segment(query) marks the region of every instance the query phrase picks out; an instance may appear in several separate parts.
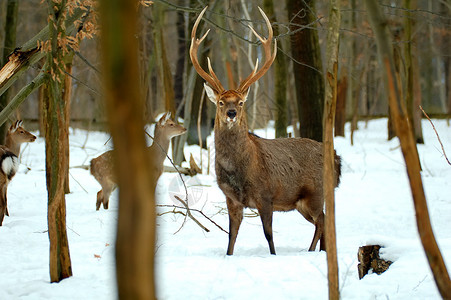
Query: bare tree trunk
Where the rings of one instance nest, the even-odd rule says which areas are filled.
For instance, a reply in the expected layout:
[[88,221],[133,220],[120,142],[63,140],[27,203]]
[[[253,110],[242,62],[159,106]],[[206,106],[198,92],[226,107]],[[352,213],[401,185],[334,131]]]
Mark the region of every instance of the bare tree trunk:
[[159,76],[163,89],[164,100],[165,106],[165,111],[170,111],[175,116],[174,88],[173,83],[173,79],[168,60],[166,48],[165,37],[163,32],[165,24],[164,20],[165,18],[165,11],[162,4],[158,3],[153,5],[154,15],[154,33],[155,51],[156,57]]
[[137,0],[101,0],[100,4],[102,27],[103,68],[105,93],[105,101],[108,117],[110,130],[115,147],[114,155],[115,165],[119,188],[119,208],[116,247],[116,271],[119,299],[155,299],[154,264],[155,242],[155,190],[156,180],[151,158],[147,149],[144,131],[144,100],[140,97],[139,80],[139,70],[137,56],[137,41],[135,37],[137,30]]
[[297,30],[301,26],[306,26],[310,27],[299,31],[291,36],[291,46],[292,55],[296,62],[294,62],[294,72],[296,92],[300,125],[300,133],[301,137],[310,138],[321,142],[323,134],[324,77],[323,79],[321,56],[316,25],[315,0],[309,0],[301,1],[293,0],[287,0],[287,7],[291,30]]
[[[16,46],[16,30],[19,1],[17,0],[7,0],[7,7],[5,25],[5,30],[4,28],[5,37],[3,45],[3,53],[0,59],[0,66],[2,66],[7,62],[9,54],[13,51]],[[3,145],[5,144],[5,138],[8,124],[4,124],[0,126],[0,144]],[[6,92],[0,96],[0,110],[4,109],[8,103],[8,92]]]
[[346,99],[348,84],[347,73],[342,71],[343,74],[337,84],[337,97],[336,112],[334,136],[340,136],[344,137],[345,135],[346,112]]
[[391,46],[390,35],[387,28],[387,22],[381,13],[377,2],[372,0],[365,0],[371,25],[375,34],[378,47],[379,59],[381,63],[386,92],[388,97],[397,134],[399,138],[406,165],[414,203],[418,230],[424,250],[440,294],[445,299],[451,299],[451,281],[441,254],[437,244],[432,230],[425,196],[420,171],[420,166],[416,152],[416,145],[407,119],[405,103],[400,97],[399,88],[396,78],[395,65]]
[[65,56],[65,69],[66,73],[64,77],[63,101],[65,104],[65,108],[64,112],[65,116],[65,122],[63,130],[66,131],[65,135],[67,138],[63,141],[65,149],[68,149],[65,152],[65,158],[67,162],[67,167],[65,173],[64,190],[66,194],[70,194],[69,175],[69,164],[70,158],[69,143],[69,139],[70,113],[71,100],[72,88],[72,71],[73,53],[71,53]]
[[335,154],[333,137],[334,139],[333,129],[335,122],[335,117],[337,98],[338,56],[339,42],[339,31],[341,19],[339,4],[338,0],[329,0],[330,5],[328,25],[327,44],[326,56],[327,62],[325,86],[325,100],[323,125],[324,123],[323,140],[324,165],[323,172],[323,186],[326,210],[325,218],[326,250],[327,254],[328,270],[329,299],[338,300],[339,296],[338,265],[337,258],[335,220],[335,207],[334,196],[335,180],[334,176]]
[[176,109],[182,103],[183,99],[184,79],[183,77],[185,69],[186,53],[186,45],[185,20],[183,13],[177,13],[177,21],[176,25],[177,29],[177,39],[178,43],[177,54],[176,71],[174,75],[174,100]]
[[[350,75],[349,86],[349,90],[348,94],[351,99],[352,114],[351,125],[351,135],[350,139],[351,141],[351,145],[354,145],[354,133],[358,128],[358,117],[359,97],[357,97],[358,94],[356,90],[356,83],[355,85],[356,80],[354,78],[356,73],[355,68],[356,70],[357,60],[356,39],[353,35],[351,38],[350,53],[350,65],[349,69]],[[356,0],[351,0],[351,26],[352,30],[357,30],[356,25]]]
[[413,62],[414,58],[412,54],[412,47],[413,41],[412,30],[413,24],[411,12],[412,8],[416,9],[416,0],[404,0],[404,6],[406,10],[404,29],[404,34],[406,43],[404,45],[404,60],[406,75],[406,84],[405,99],[407,107],[407,112],[416,143],[424,143],[421,131],[421,117],[419,106],[421,103],[417,104],[415,100],[418,95],[415,93],[414,78],[414,68],[418,65]]
[[64,130],[66,122],[65,118],[66,104],[63,98],[63,93],[62,84],[64,80],[64,76],[61,70],[63,66],[63,52],[61,48],[58,44],[58,39],[63,38],[66,34],[64,28],[64,11],[66,8],[66,1],[61,1],[58,3],[48,0],[49,19],[49,23],[51,43],[51,51],[47,55],[47,65],[49,69],[48,85],[48,97],[45,97],[46,122],[47,126],[46,135],[46,176],[48,196],[48,232],[50,243],[50,276],[51,282],[58,282],[73,275],[72,274],[71,263],[66,228],[66,209],[64,189],[65,179],[66,172],[68,168],[68,147],[68,132]]
[[[287,97],[286,93],[287,87],[287,69],[284,55],[277,55],[274,64],[275,86],[274,92],[275,96],[276,113],[275,124],[276,138],[283,137],[287,136],[288,119],[287,114]],[[272,23],[277,22],[274,10],[273,0],[265,0],[263,6]],[[274,26],[274,35],[277,36],[279,35],[279,30],[278,26]],[[280,49],[282,46],[282,42],[278,46]]]

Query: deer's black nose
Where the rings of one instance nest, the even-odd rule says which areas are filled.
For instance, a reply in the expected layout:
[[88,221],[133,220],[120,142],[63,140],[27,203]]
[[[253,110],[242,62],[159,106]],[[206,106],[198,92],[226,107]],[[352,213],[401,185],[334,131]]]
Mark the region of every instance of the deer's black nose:
[[237,113],[238,112],[234,109],[229,110],[227,112],[227,116],[232,119],[234,119],[236,117]]

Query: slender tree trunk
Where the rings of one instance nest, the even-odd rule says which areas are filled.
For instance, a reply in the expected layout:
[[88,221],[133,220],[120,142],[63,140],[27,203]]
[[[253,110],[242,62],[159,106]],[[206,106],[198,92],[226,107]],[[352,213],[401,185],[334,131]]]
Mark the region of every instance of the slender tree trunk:
[[[275,124],[276,138],[282,137],[286,137],[287,135],[288,118],[287,113],[287,97],[286,93],[287,85],[287,69],[285,60],[285,56],[280,53],[276,58],[274,62],[275,88],[274,94],[275,94],[276,115]],[[265,0],[263,5],[264,9],[269,17],[271,22],[273,23],[277,22],[274,10],[273,0]],[[278,26],[274,26],[274,35],[277,36],[279,35],[279,30]],[[282,47],[282,43],[279,43],[278,47],[281,48]]]
[[335,155],[333,137],[334,139],[333,129],[334,127],[338,87],[337,89],[338,66],[339,32],[341,18],[339,5],[339,1],[335,0],[330,0],[330,5],[328,25],[327,44],[326,56],[327,64],[325,86],[325,99],[323,144],[324,161],[323,176],[323,186],[326,210],[325,221],[326,246],[328,267],[329,299],[338,300],[339,296],[338,266],[337,257],[335,219],[335,207],[334,196],[335,180],[334,175]]
[[395,65],[391,46],[390,35],[387,28],[387,22],[381,13],[377,2],[370,0],[365,0],[371,25],[375,34],[382,71],[387,95],[390,105],[394,123],[406,164],[415,209],[417,225],[418,230],[423,247],[440,294],[445,299],[451,299],[451,281],[441,254],[437,244],[432,230],[424,191],[420,171],[418,157],[416,154],[416,146],[410,126],[407,117],[405,103],[400,97],[399,88],[396,78]]
[[160,80],[162,85],[165,107],[165,111],[170,111],[174,116],[175,114],[174,89],[173,82],[172,72],[171,72],[166,49],[165,36],[163,32],[165,25],[164,18],[165,20],[165,13],[164,6],[158,2],[157,4],[153,5],[154,15],[154,32],[155,50],[157,62],[158,71]]
[[[5,36],[3,47],[3,53],[0,59],[0,68],[8,61],[9,54],[13,51],[16,46],[16,30],[18,10],[19,4],[19,0],[8,0],[6,5],[7,7],[6,15],[5,26],[4,30]],[[5,144],[5,138],[8,124],[4,124],[0,126],[0,144],[3,145]],[[9,92],[5,92],[4,94],[0,96],[0,110],[4,109],[8,103]]]
[[[201,126],[202,144],[206,146],[207,144],[206,139],[211,131],[211,123],[209,122],[208,115],[207,101],[204,101],[200,110],[199,107],[201,104],[201,99],[204,89],[204,80],[200,76],[196,76],[194,86],[193,94],[191,99],[187,99],[186,105],[191,107],[185,107],[184,115],[185,117],[185,126],[188,130],[185,141],[190,145],[199,143],[199,139],[197,127],[198,115],[201,111]],[[207,58],[209,50],[211,42],[211,40],[208,35],[200,49],[199,61],[203,69],[207,69]],[[179,140],[182,141],[185,137],[180,136]],[[199,33],[202,28],[198,28]],[[187,122],[187,118],[191,119]],[[190,23],[192,26],[193,22]]]
[[343,74],[337,84],[337,97],[336,112],[334,136],[340,136],[344,137],[345,135],[346,112],[346,98],[348,87],[348,78],[346,72],[341,72],[345,74]]
[[296,0],[288,0],[287,3],[288,14],[290,22],[290,27],[291,31],[298,30],[301,25],[310,27],[303,29],[292,35],[291,42],[291,47],[292,55],[295,60],[294,65],[294,72],[296,92],[300,125],[300,133],[301,137],[310,138],[322,142],[323,128],[324,83],[320,50],[316,28],[315,0],[309,0],[300,1]]
[[185,69],[186,53],[186,45],[185,22],[184,13],[177,13],[177,21],[176,25],[177,31],[177,41],[178,43],[177,54],[176,71],[174,75],[174,98],[175,106],[177,109],[182,102],[184,94],[184,90],[183,77]]
[[423,135],[420,130],[421,130],[421,114],[417,113],[421,111],[418,107],[421,103],[417,104],[416,97],[419,95],[415,93],[415,88],[414,79],[415,75],[414,67],[419,66],[412,61],[416,59],[412,54],[412,46],[413,42],[412,29],[414,25],[412,19],[412,15],[410,12],[412,8],[416,8],[416,0],[404,0],[404,6],[406,10],[404,24],[404,34],[406,43],[404,45],[404,61],[406,73],[406,89],[405,96],[407,108],[407,113],[414,136],[417,143],[424,143],[423,139]]
[[72,276],[72,272],[66,228],[66,208],[64,188],[66,170],[68,169],[67,152],[67,142],[68,138],[66,129],[64,130],[66,122],[65,118],[66,104],[63,98],[63,91],[62,84],[64,80],[64,74],[60,71],[63,64],[63,52],[58,43],[58,39],[65,37],[64,22],[66,5],[66,1],[60,1],[56,3],[51,0],[48,0],[49,19],[49,23],[51,43],[51,50],[47,55],[47,65],[49,69],[48,91],[48,95],[45,99],[46,121],[47,125],[46,136],[46,176],[48,196],[48,231],[50,243],[50,276],[51,282],[58,282],[65,278]]
[[[349,88],[348,96],[350,99],[352,113],[351,114],[351,137],[350,135],[351,145],[355,144],[354,143],[354,133],[358,128],[358,119],[359,109],[358,111],[359,103],[359,99],[357,91],[357,86],[355,78],[356,74],[357,58],[357,53],[356,38],[352,35],[349,50],[349,54],[350,58],[349,69],[350,76],[349,85],[348,90]],[[352,30],[357,30],[356,25],[356,0],[351,0],[351,26]]]
[[66,139],[62,141],[65,144],[64,147],[66,149],[65,154],[65,158],[67,162],[67,167],[65,171],[65,178],[64,189],[66,194],[70,194],[69,175],[69,164],[70,158],[69,143],[69,139],[70,113],[71,100],[72,88],[72,76],[71,78],[72,73],[73,53],[71,53],[65,56],[65,69],[66,73],[64,77],[64,86],[63,95],[62,99],[65,104],[65,108],[64,112],[65,116],[65,122],[63,130],[67,132],[64,135]]
[[139,70],[137,56],[137,41],[135,37],[137,30],[137,0],[101,0],[100,4],[102,32],[103,64],[105,100],[110,130],[115,147],[114,156],[119,188],[119,206],[116,247],[116,271],[119,299],[155,299],[154,264],[155,242],[155,201],[154,197],[156,181],[152,160],[146,147],[146,141],[143,128],[145,124],[143,117],[144,103],[139,91]]

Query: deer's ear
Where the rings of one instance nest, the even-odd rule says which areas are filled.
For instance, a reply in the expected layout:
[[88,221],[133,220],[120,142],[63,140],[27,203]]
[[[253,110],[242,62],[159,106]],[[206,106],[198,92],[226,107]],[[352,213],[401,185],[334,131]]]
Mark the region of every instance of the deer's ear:
[[206,83],[204,83],[204,87],[208,97],[212,103],[213,102],[216,105],[218,97],[218,93],[213,89]]
[[158,122],[160,125],[164,126],[169,118],[170,116],[170,112],[166,112],[160,119]]

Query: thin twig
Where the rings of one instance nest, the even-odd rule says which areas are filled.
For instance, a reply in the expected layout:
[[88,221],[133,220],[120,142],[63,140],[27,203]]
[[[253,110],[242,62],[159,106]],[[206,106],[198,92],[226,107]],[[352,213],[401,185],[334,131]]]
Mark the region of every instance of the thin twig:
[[181,202],[187,211],[187,213],[188,217],[189,217],[204,230],[207,232],[211,231],[210,230],[204,226],[191,214],[190,209],[188,206],[187,202],[183,201],[181,198],[176,195],[173,196],[177,199],[177,200]]
[[[200,213],[200,214],[217,227],[222,231],[228,234],[228,233],[229,232],[224,229],[218,224],[205,214],[202,210],[194,209],[191,208],[190,210],[196,212]],[[157,205],[157,207],[166,207],[173,208],[185,209],[187,208],[175,205]]]
[[69,174],[76,183],[88,194],[88,192],[80,183],[71,173],[69,170]]
[[429,121],[431,124],[434,131],[435,132],[442,149],[443,154],[448,164],[451,165],[451,163],[448,158],[446,154],[445,150],[438,133],[433,123],[421,105],[419,105],[419,107],[423,113]]

